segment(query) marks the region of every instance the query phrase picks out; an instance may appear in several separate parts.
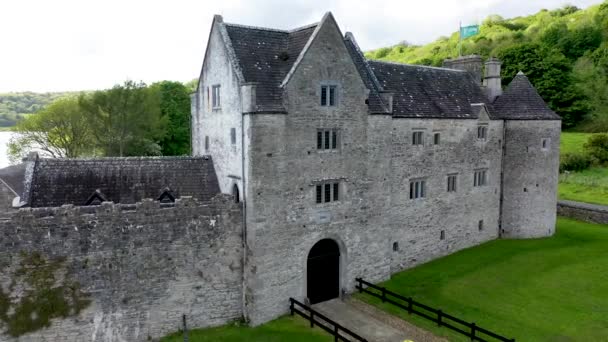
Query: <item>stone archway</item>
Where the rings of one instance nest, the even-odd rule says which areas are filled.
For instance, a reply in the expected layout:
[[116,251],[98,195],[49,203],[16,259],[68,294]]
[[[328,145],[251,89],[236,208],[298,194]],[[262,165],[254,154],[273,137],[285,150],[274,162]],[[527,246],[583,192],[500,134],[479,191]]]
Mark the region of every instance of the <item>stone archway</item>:
[[307,264],[307,296],[311,304],[314,304],[338,297],[340,289],[339,278],[340,280],[340,250],[338,244],[333,239],[324,239],[317,242],[311,249],[308,255]]

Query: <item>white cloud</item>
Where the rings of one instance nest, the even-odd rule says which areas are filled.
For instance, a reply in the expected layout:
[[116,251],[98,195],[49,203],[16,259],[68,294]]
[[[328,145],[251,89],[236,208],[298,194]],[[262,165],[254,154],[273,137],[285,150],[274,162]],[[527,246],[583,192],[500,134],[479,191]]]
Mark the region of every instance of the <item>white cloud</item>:
[[[1,0],[0,5],[0,92],[29,90],[40,91],[80,90],[106,88],[128,79],[152,82],[165,79],[187,81],[198,75],[213,14],[222,14],[225,21],[266,27],[291,28],[318,21],[325,11],[332,11],[343,31],[352,31],[364,50],[392,44],[404,40],[414,43],[425,43],[457,30],[459,22],[468,23],[480,21],[489,14],[497,13],[505,17],[509,17],[534,13],[543,8],[555,8],[567,3],[562,0],[430,0],[421,1],[401,0],[291,0],[242,1],[236,0],[208,1],[186,0],[161,1],[151,0]],[[583,8],[599,0],[575,0],[567,2]]]

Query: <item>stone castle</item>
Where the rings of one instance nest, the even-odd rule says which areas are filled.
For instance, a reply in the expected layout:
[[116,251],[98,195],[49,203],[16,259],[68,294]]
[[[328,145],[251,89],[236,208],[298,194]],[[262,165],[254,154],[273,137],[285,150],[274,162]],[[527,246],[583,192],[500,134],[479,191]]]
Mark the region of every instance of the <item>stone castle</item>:
[[[69,318],[54,318],[47,327],[21,335],[20,340],[112,341],[153,339],[180,328],[185,314],[190,326],[212,326],[243,318],[255,326],[287,313],[289,296],[315,304],[353,291],[356,276],[378,283],[397,271],[497,238],[533,238],[553,235],[555,224],[561,118],[549,109],[524,74],[518,74],[502,93],[499,60],[468,56],[446,61],[444,69],[366,60],[351,33],[343,35],[330,12],[315,24],[288,31],[224,23],[221,16],[214,17],[197,90],[192,96],[192,157],[160,158],[112,158],[89,160],[53,160],[31,156],[25,163],[20,197],[13,201],[23,208],[0,219],[0,260],[2,293],[15,302],[20,293],[8,285],[18,280],[21,253],[39,252],[49,259],[64,258],[63,277],[75,281],[91,303]],[[10,315],[4,315],[4,326],[10,324]],[[3,326],[3,313],[0,309],[0,334]]]

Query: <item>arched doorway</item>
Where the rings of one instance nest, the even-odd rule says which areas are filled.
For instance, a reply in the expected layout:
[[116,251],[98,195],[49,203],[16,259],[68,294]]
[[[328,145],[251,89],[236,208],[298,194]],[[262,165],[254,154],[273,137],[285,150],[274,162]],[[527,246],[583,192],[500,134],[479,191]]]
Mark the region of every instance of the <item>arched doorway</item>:
[[338,297],[339,293],[340,255],[339,246],[334,240],[328,239],[323,239],[316,243],[310,250],[307,261],[307,296],[311,303],[314,304]]
[[233,190],[234,202],[237,203],[241,202],[240,201],[239,194],[239,190],[237,185],[235,184],[234,183]]

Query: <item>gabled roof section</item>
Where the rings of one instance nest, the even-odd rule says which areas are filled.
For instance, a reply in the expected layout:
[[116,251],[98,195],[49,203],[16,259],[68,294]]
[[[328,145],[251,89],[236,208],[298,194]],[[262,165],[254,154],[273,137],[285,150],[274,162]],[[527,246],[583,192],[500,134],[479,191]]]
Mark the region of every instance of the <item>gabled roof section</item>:
[[85,205],[106,201],[130,204],[149,198],[155,199],[159,198],[159,190],[170,188],[172,197],[191,196],[203,201],[207,201],[220,192],[219,186],[212,159],[208,157],[128,157],[122,158],[75,159],[53,159],[39,158],[35,163],[31,179],[30,194],[27,206],[34,207],[54,207],[66,204]]
[[[468,72],[459,70],[376,61],[368,61],[369,65],[385,91],[393,92],[393,116],[400,118],[448,118],[477,119],[480,111],[474,109],[470,104],[486,103],[487,99],[480,86]],[[491,105],[485,105],[488,112],[493,119],[493,109]]]
[[509,85],[507,89],[502,96],[498,97],[494,103],[496,114],[500,119],[510,120],[562,120],[555,112],[551,110],[535,89],[523,72],[520,71],[515,77]]
[[293,66],[318,25],[314,24],[288,31],[224,23],[223,27],[225,28],[230,45],[235,54],[235,59],[243,73],[244,82],[256,83],[256,103],[258,112],[285,112],[282,102],[282,94],[281,83]]
[[348,31],[345,36],[345,43],[351,57],[365,85],[370,91],[368,99],[369,103],[368,104],[369,112],[373,114],[384,114],[389,113],[388,104],[386,104],[380,94],[383,90],[379,82],[364,56],[355,40],[354,36]]
[[0,181],[10,188],[10,189],[16,196],[20,196],[22,193],[24,188],[25,172],[26,167],[24,163],[19,164],[10,166],[0,169]]

